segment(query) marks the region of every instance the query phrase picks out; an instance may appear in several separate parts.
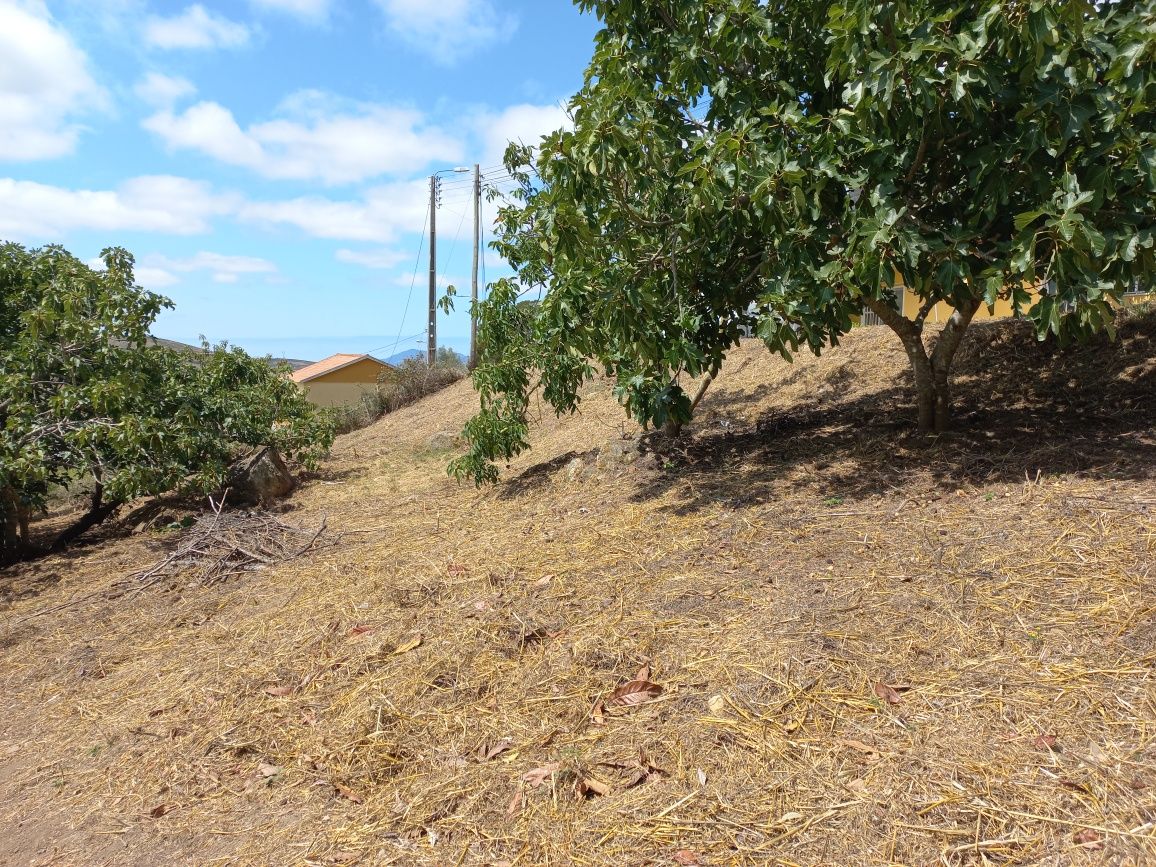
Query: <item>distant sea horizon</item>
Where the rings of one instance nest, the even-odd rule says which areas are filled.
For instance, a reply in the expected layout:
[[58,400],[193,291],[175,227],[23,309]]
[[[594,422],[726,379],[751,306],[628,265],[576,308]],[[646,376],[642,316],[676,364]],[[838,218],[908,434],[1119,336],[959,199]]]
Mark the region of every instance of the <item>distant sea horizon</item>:
[[[274,337],[248,337],[224,338],[232,345],[239,346],[251,355],[261,357],[268,356],[306,361],[316,361],[339,353],[370,354],[384,361],[407,352],[424,353],[426,348],[425,336],[399,341],[395,335],[378,335],[314,337],[302,336]],[[468,353],[469,335],[439,334],[438,346],[448,346],[463,355]],[[200,344],[199,335],[174,334],[157,329],[154,336],[196,345]],[[221,338],[214,335],[205,335],[211,343],[218,343]]]

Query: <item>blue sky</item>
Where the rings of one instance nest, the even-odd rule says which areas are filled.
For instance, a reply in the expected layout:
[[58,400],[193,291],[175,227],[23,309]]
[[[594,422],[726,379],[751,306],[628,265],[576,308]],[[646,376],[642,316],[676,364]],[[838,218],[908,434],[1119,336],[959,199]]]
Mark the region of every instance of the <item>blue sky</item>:
[[[478,162],[499,185],[501,154],[510,138],[530,142],[565,122],[564,102],[579,86],[598,23],[565,0],[208,0],[193,3],[145,0],[0,0],[0,238],[32,246],[58,242],[87,260],[107,246],[126,246],[137,258],[138,282],[176,302],[153,329],[158,336],[189,342],[226,339],[254,353],[317,359],[335,352],[389,352],[424,346],[428,263],[422,244],[431,171]],[[468,294],[471,247],[468,176],[448,175],[438,216],[440,281]],[[469,340],[465,309],[439,318],[439,343],[465,351]],[[486,274],[492,280],[503,269],[487,249]]]

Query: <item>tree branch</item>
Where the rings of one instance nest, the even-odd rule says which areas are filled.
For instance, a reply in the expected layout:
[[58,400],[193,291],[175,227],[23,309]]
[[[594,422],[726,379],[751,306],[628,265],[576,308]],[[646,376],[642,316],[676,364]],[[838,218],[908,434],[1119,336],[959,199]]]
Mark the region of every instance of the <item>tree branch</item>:
[[927,317],[940,299],[932,297],[927,299],[920,308],[915,320],[916,326],[921,330]]
[[938,373],[946,373],[950,368],[952,359],[962,340],[965,331],[981,303],[979,299],[972,298],[962,307],[956,307],[940,335],[930,357],[933,369]]
[[925,122],[920,142],[913,162],[904,178],[904,183],[907,184],[911,183],[925,159],[929,141]]
[[915,323],[908,319],[899,311],[885,301],[869,296],[864,299],[864,304],[887,325],[900,336],[906,345],[909,340],[919,338],[921,329]]

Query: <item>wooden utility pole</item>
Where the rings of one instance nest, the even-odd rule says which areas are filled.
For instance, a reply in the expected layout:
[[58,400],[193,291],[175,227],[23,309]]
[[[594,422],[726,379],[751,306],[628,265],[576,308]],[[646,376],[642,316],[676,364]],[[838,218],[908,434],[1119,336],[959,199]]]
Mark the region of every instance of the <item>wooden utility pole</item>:
[[436,174],[430,176],[430,197],[429,210],[430,214],[429,283],[427,342],[427,364],[432,368],[435,362],[437,344],[436,331],[437,278],[436,261],[436,214],[438,205],[437,198],[437,190],[438,180]]
[[477,314],[480,238],[481,206],[481,185],[480,164],[474,164],[474,227],[471,295],[471,319],[470,348],[468,365],[471,370],[477,365]]

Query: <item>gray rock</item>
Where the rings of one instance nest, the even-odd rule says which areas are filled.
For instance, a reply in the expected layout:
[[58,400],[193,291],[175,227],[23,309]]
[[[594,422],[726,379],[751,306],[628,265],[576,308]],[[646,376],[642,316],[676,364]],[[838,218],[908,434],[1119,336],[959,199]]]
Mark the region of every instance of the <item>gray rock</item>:
[[581,458],[576,457],[567,464],[565,470],[565,474],[567,481],[573,482],[579,478],[584,473],[585,465]]
[[266,446],[237,461],[230,469],[229,478],[230,499],[234,502],[266,505],[274,499],[288,495],[295,487],[295,481],[278,451],[270,446]]
[[637,441],[632,439],[614,439],[599,449],[596,462],[599,467],[605,467],[617,465],[626,465],[634,462],[640,455]]
[[438,431],[427,440],[427,448],[431,451],[446,451],[457,448],[460,444],[458,435],[450,431]]

